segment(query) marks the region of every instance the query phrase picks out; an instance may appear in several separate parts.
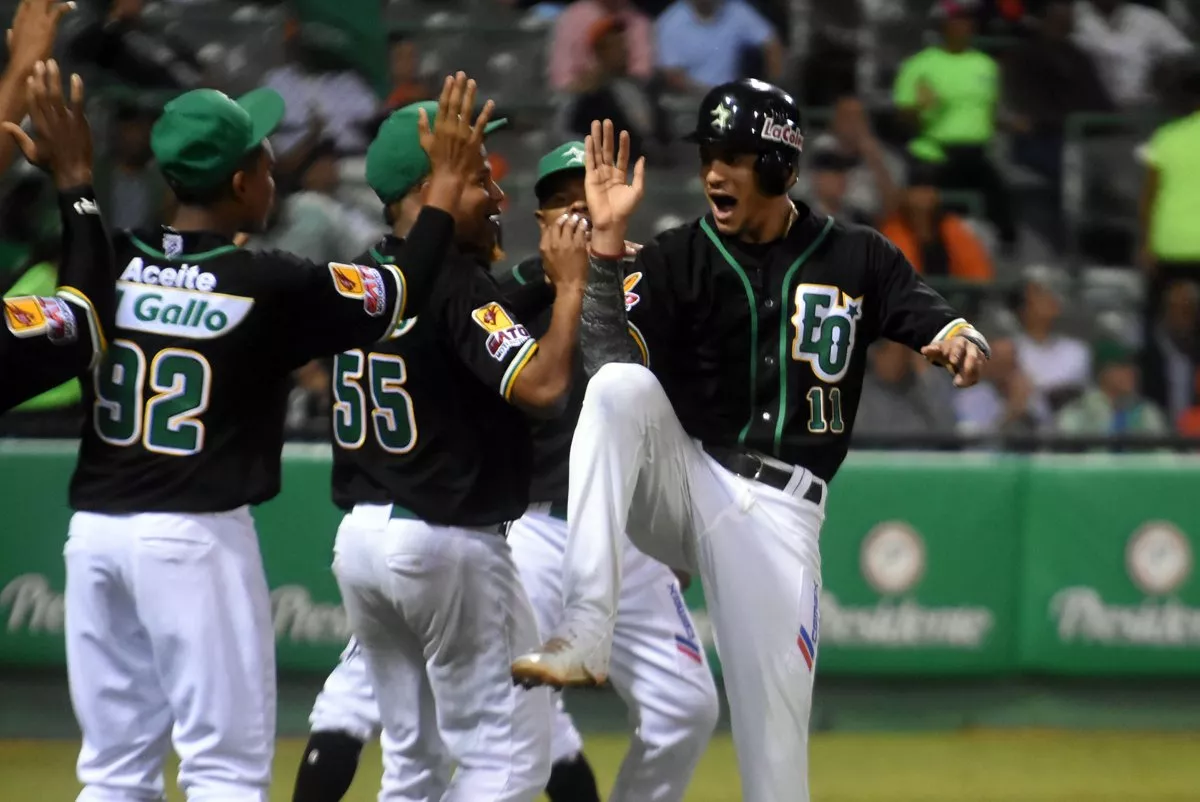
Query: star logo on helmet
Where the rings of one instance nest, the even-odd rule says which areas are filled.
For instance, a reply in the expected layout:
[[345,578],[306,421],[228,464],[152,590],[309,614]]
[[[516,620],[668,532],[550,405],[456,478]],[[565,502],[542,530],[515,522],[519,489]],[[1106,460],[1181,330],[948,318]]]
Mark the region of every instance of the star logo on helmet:
[[566,157],[566,163],[571,165],[578,164],[583,164],[585,152],[577,146],[572,146],[572,147],[564,151],[563,155]]
[[733,110],[723,100],[720,105],[713,109],[710,113],[713,119],[711,124],[713,128],[719,132],[723,132],[727,130],[730,125],[731,119],[733,115]]

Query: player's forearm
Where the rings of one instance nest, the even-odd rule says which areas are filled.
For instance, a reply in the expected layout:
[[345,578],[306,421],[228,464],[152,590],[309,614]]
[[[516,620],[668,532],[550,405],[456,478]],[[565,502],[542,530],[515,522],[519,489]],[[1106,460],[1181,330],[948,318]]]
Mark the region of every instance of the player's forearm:
[[590,378],[605,364],[614,362],[640,364],[642,360],[635,344],[628,335],[623,282],[623,260],[593,253],[589,258],[589,280],[583,298],[580,332],[580,346],[584,369]]
[[[0,77],[0,121],[11,122],[20,124],[26,113],[26,81],[29,73],[27,69],[10,64]],[[16,152],[15,140],[9,134],[2,134],[0,138],[0,174],[6,171],[10,165]]]
[[545,335],[538,340],[538,352],[521,373],[513,389],[514,398],[523,406],[542,410],[555,408],[566,395],[570,388],[573,370],[574,351],[579,335],[580,321],[584,292],[582,287],[557,287],[552,309],[550,325]]
[[449,212],[432,204],[427,204],[421,211],[406,238],[401,252],[397,258],[397,266],[404,275],[405,290],[401,301],[403,305],[397,319],[411,318],[420,314],[430,295],[437,275],[453,242],[454,222]]
[[58,286],[74,289],[85,296],[91,304],[102,332],[111,331],[115,314],[115,300],[114,285],[116,280],[115,259],[111,242],[90,185],[86,184],[60,190],[58,195],[62,227],[62,258],[59,270]]

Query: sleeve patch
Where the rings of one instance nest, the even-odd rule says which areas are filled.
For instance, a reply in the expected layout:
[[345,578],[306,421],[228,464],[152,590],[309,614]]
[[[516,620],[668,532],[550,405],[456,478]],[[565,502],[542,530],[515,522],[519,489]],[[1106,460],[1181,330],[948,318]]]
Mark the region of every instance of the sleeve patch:
[[493,302],[472,310],[471,318],[487,333],[486,346],[491,357],[497,361],[503,361],[510,351],[523,345],[532,338],[524,326],[516,324],[500,304]]
[[640,272],[635,272],[628,275],[624,280],[625,309],[628,313],[640,300],[640,296],[633,291],[644,275]]
[[329,268],[336,291],[344,297],[362,300],[366,313],[372,317],[379,317],[386,309],[386,286],[378,269],[371,267],[339,263],[329,263]]
[[19,338],[26,338],[44,335],[54,344],[66,344],[75,342],[78,338],[78,324],[74,313],[67,301],[57,298],[27,296],[8,299],[4,299],[5,320],[8,328],[13,335]]

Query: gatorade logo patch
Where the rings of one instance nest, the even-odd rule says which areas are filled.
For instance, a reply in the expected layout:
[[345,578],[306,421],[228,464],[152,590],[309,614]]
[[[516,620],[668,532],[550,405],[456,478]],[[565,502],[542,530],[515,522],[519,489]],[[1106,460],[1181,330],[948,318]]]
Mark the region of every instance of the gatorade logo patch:
[[27,338],[44,335],[52,342],[59,344],[74,342],[77,338],[78,326],[74,313],[68,303],[57,298],[27,296],[4,299],[5,319],[9,331],[18,338]]
[[784,144],[798,151],[802,151],[804,138],[798,127],[785,120],[777,120],[773,117],[767,117],[760,135],[763,140]]
[[374,317],[382,315],[386,308],[386,288],[381,274],[377,268],[341,263],[329,263],[329,267],[336,291],[344,297],[363,300],[364,308],[368,315]]
[[532,338],[524,326],[514,323],[511,317],[498,303],[493,302],[471,311],[472,319],[487,333],[486,348],[494,360],[501,361],[515,348],[519,348]]
[[632,291],[641,280],[643,274],[640,272],[634,272],[627,276],[624,281],[625,305],[627,313],[640,301],[640,296]]

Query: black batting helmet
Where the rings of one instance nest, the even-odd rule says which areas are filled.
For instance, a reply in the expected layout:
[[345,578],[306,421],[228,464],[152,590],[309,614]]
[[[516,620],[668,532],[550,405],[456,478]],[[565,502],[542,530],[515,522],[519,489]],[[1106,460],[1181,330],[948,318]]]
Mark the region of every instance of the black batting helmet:
[[759,155],[756,167],[761,190],[768,195],[781,195],[786,192],[789,175],[797,170],[803,143],[800,112],[795,100],[780,88],[754,78],[720,85],[709,91],[701,101],[695,130],[684,137],[686,141],[704,144],[720,144]]

